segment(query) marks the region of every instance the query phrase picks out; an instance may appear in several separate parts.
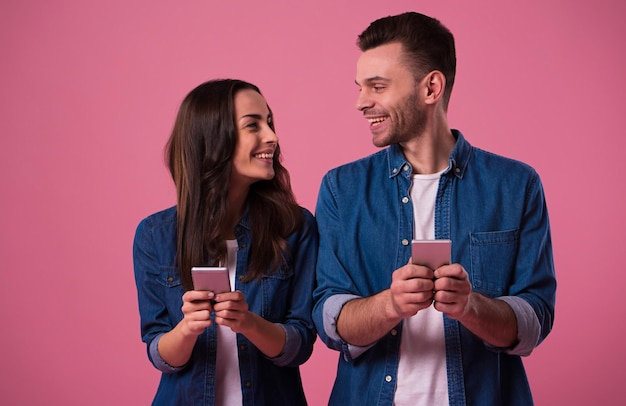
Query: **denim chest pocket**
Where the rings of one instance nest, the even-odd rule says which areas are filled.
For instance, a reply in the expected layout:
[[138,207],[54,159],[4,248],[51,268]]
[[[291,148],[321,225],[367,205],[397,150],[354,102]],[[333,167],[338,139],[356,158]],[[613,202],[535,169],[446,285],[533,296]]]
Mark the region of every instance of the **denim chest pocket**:
[[180,281],[180,276],[176,268],[171,266],[161,266],[160,271],[156,278],[158,283],[165,287],[170,288],[178,286],[182,284],[181,279]]
[[162,301],[167,310],[167,315],[173,328],[183,317],[181,306],[182,304],[182,295],[184,294],[184,290],[182,284],[177,268],[172,266],[161,266],[159,269],[159,273],[156,277],[156,283],[162,287],[163,296],[161,298]]
[[262,301],[262,316],[266,319],[273,322],[280,322],[284,320],[287,310],[287,306],[289,302],[291,293],[291,286],[293,278],[293,269],[286,267],[282,267],[273,274],[261,277]]
[[471,282],[473,290],[492,297],[504,295],[506,291],[514,272],[517,256],[519,241],[519,229],[514,230],[470,233]]

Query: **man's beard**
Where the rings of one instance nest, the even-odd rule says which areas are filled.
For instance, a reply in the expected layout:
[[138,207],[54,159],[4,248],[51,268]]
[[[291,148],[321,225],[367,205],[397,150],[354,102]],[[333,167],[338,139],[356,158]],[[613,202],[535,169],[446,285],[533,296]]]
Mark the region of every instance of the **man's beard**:
[[425,117],[420,107],[420,99],[417,90],[408,95],[406,99],[400,102],[396,108],[392,109],[389,113],[391,124],[388,136],[378,140],[374,138],[374,145],[378,147],[384,147],[390,145],[409,141],[417,135],[422,133],[426,125]]

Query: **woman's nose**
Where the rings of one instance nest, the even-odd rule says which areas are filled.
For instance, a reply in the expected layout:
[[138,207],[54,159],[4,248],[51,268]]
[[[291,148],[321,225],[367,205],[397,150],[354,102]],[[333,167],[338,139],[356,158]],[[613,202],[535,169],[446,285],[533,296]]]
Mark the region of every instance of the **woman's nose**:
[[265,131],[264,132],[264,142],[269,143],[276,143],[278,142],[278,138],[275,132],[271,127],[267,126]]

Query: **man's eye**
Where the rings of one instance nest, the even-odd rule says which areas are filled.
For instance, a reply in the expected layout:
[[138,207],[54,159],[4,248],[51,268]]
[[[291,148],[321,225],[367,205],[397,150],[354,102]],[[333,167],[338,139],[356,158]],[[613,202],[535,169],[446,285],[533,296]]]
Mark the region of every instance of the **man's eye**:
[[376,92],[379,92],[383,90],[384,88],[384,86],[376,85],[378,86],[373,86],[373,90]]

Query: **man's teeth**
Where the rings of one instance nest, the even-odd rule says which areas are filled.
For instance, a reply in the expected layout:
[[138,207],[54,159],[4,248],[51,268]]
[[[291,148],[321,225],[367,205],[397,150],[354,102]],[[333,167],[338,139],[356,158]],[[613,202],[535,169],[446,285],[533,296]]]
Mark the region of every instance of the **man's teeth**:
[[377,117],[375,118],[369,118],[368,120],[371,124],[378,123],[385,121],[386,117]]
[[256,158],[265,159],[271,159],[273,158],[273,154],[269,153],[262,153],[260,154],[256,154],[255,156]]

